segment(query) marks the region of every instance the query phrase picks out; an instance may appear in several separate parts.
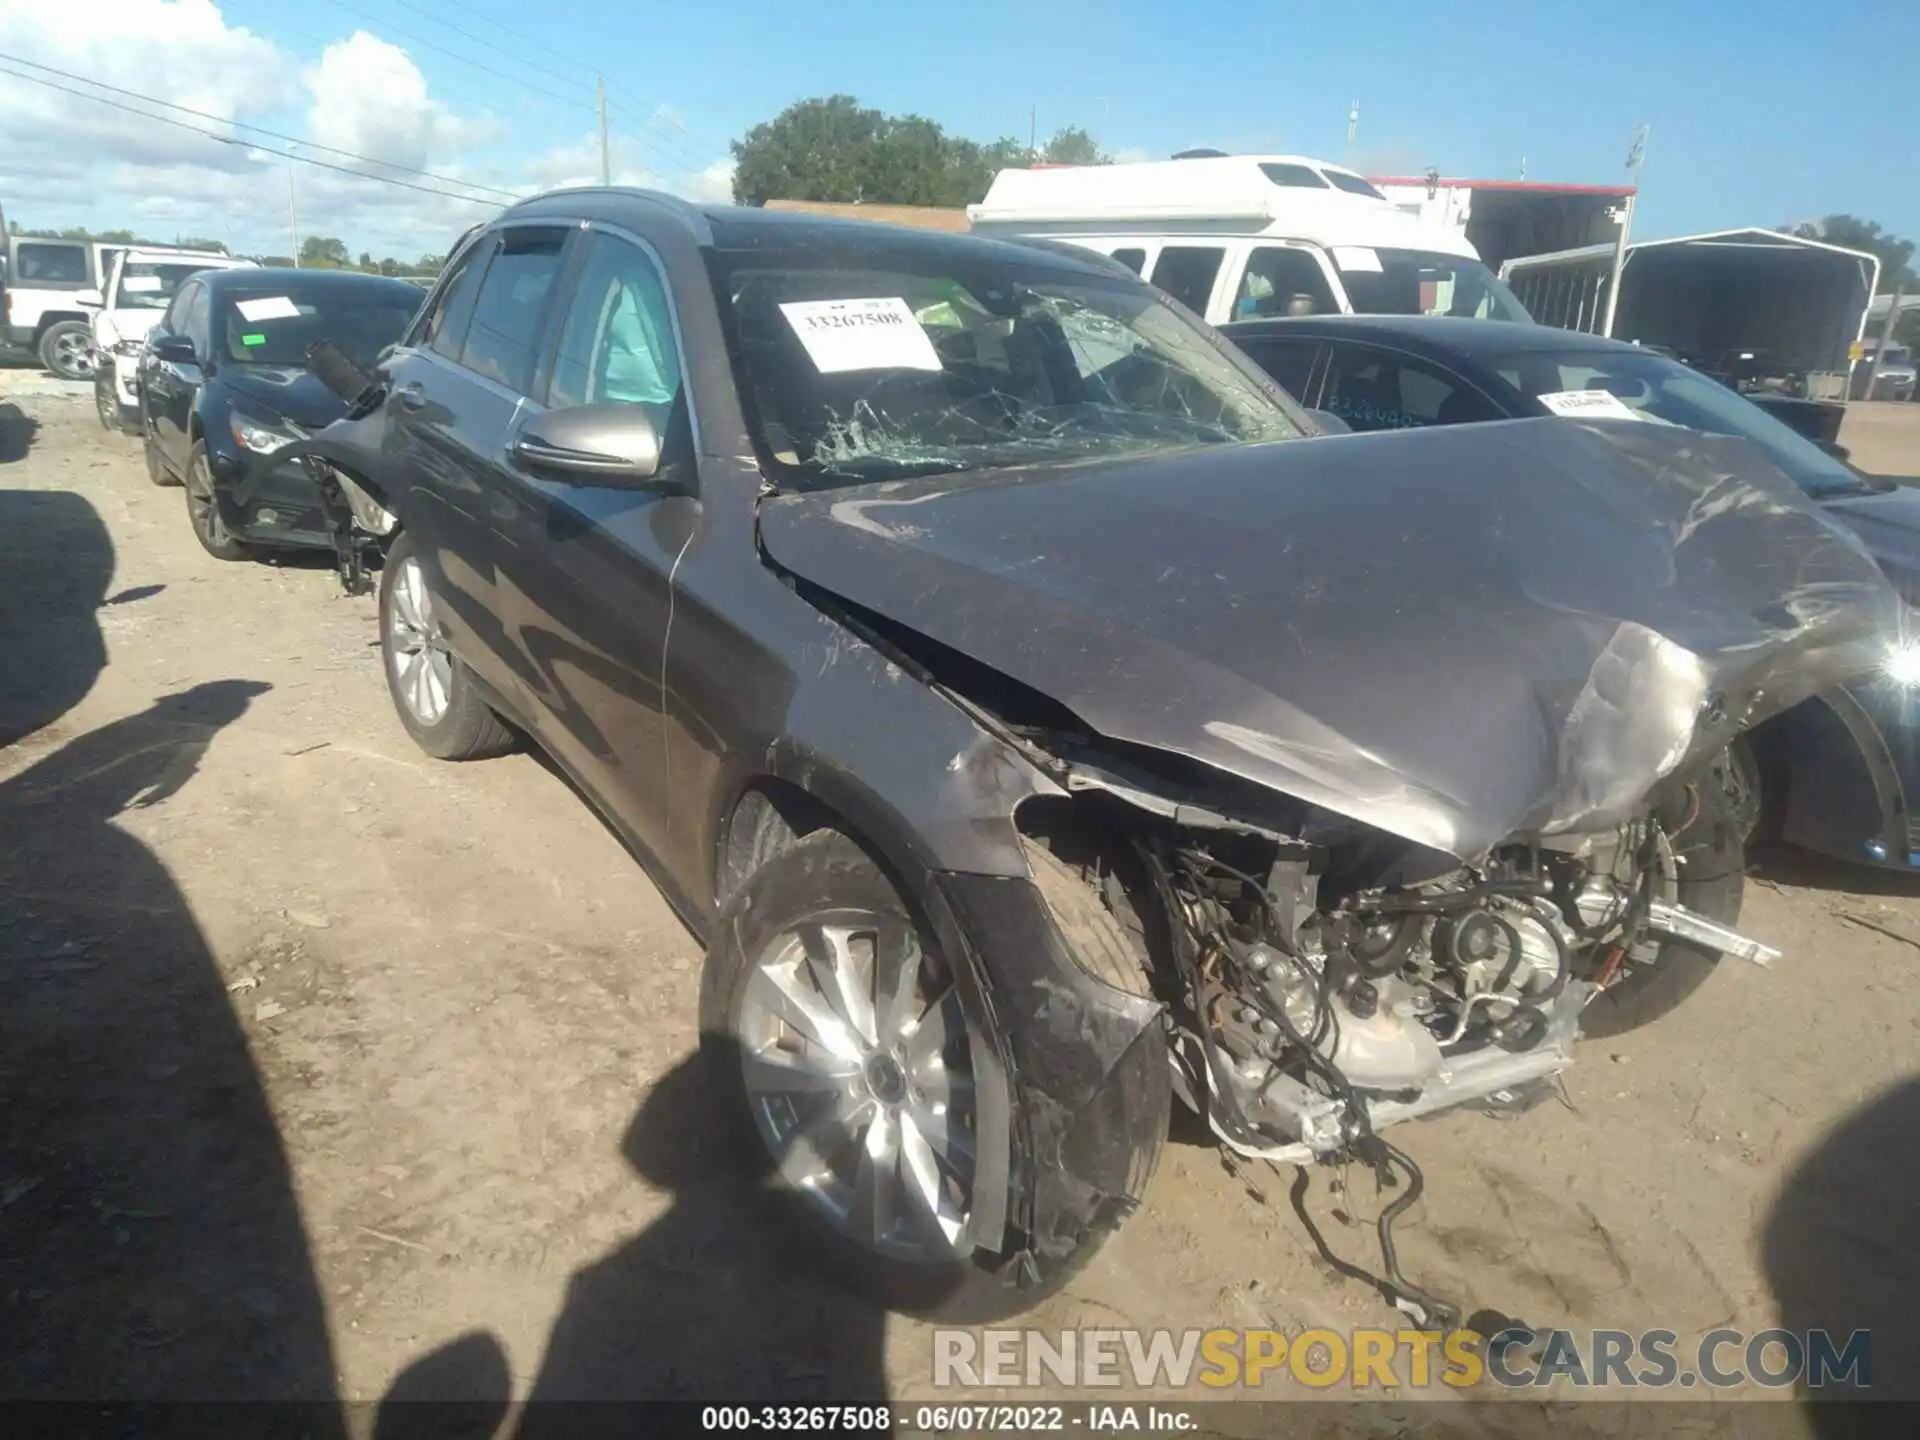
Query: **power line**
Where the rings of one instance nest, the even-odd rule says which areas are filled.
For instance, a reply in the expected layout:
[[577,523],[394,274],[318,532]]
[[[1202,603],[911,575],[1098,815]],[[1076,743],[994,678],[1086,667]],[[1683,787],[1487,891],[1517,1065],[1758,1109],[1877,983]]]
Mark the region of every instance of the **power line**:
[[[475,182],[471,182],[321,144],[255,125],[200,111],[19,57],[0,52],[0,59],[113,93],[196,117],[327,153],[490,194],[514,203],[523,197],[516,192]],[[380,179],[384,177],[370,175],[365,178]]]
[[[330,5],[371,24],[378,25],[415,43],[467,66],[571,107],[582,102],[470,57],[417,33],[392,24],[345,0],[326,0]],[[445,29],[461,34],[467,33],[442,21],[435,21]],[[683,152],[678,157],[685,163],[698,165],[698,161]],[[550,69],[542,73],[555,74]]]
[[[244,140],[223,136],[165,115],[160,115],[112,100],[104,96],[76,89],[37,76],[0,68],[1,74],[123,111],[148,121],[169,125],[220,143],[253,150],[361,179],[472,204],[492,203],[488,197],[457,193],[362,171]],[[15,57],[0,52],[0,61],[14,61]]]
[[[468,88],[463,84],[436,82],[433,88],[446,98],[461,100],[486,110],[496,110],[501,103],[498,93],[484,95],[474,88]],[[290,23],[276,10],[273,21],[275,28],[312,45],[317,52],[322,52],[342,42],[338,36],[325,36],[308,27]],[[271,4],[273,0],[258,0],[262,5]],[[234,0],[226,0],[226,4],[232,4]],[[566,101],[570,106],[576,102]]]
[[[479,46],[508,56],[529,69],[567,83],[574,83],[574,77],[513,54],[497,43],[476,35],[444,18],[406,0],[387,0],[391,3],[416,14],[438,26]],[[578,62],[577,68],[592,73],[592,67]]]
[[534,92],[569,105],[579,104],[585,109],[585,102],[572,97],[562,95],[444,47],[432,40],[388,23],[373,14],[343,0],[326,0],[329,4],[370,23],[379,25],[452,59]]
[[[388,0],[393,4],[410,11],[480,46],[511,58],[536,71],[564,81],[572,78],[548,67],[538,65],[495,42],[474,34],[412,0]],[[574,67],[577,72],[603,78],[600,68],[582,58],[559,50],[532,36],[476,11],[469,11],[466,17],[490,26],[523,45],[532,46]],[[672,127],[694,144],[711,145],[709,138],[692,132],[683,124],[671,121]],[[623,87],[609,81],[610,102],[615,108],[627,109],[618,97]],[[651,125],[661,123],[656,110],[642,122]],[[646,104],[634,93],[633,98],[636,105]],[[693,156],[682,156],[694,164]]]

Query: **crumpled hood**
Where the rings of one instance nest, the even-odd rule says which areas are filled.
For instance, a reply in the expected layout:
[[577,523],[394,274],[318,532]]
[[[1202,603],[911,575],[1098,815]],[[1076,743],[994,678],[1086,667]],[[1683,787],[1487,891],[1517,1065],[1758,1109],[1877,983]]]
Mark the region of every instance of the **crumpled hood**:
[[307,431],[317,430],[344,416],[348,407],[308,370],[292,367],[226,365],[220,372],[220,379],[244,408],[258,413],[260,419],[286,418]]
[[1855,532],[1910,603],[1920,599],[1920,491],[1902,487],[1871,494],[1839,497],[1822,502],[1826,510]]
[[1871,665],[1897,624],[1897,600],[1869,554],[1743,440],[1557,418],[1186,452],[1143,460],[957,476],[772,498],[761,506],[762,545],[773,561],[808,581],[982,662],[1067,706],[1096,734],[1184,755],[1466,860],[1518,835],[1604,830],[1634,814],[1658,779],[1724,745],[1733,733]]

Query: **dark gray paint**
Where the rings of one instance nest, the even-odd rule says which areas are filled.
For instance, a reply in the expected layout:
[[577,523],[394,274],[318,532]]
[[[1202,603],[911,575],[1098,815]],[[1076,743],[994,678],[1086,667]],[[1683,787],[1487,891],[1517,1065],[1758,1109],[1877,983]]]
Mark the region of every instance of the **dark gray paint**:
[[1702,722],[1711,707],[1736,724],[1753,723],[1864,667],[1895,623],[1892,595],[1867,552],[1743,442],[1634,425],[1522,421],[1435,431],[1196,452],[1177,459],[921,481],[773,500],[762,506],[762,542],[777,564],[1061,701],[1099,736],[1175,752],[1409,839],[1471,859],[1512,834],[1606,829],[1631,815],[1660,776],[1727,742],[1732,728]]

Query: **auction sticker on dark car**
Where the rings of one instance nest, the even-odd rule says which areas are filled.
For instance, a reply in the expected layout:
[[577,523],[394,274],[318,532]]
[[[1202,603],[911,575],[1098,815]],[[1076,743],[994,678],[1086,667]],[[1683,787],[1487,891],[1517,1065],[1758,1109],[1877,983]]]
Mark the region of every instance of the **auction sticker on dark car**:
[[785,303],[780,306],[820,373],[900,368],[937,371],[942,368],[938,355],[905,299],[899,297]]

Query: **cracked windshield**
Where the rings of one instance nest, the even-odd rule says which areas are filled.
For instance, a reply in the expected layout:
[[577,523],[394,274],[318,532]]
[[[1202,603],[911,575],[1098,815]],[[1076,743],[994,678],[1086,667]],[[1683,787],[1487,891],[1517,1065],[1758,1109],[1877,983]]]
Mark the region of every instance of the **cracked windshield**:
[[955,264],[928,264],[923,250],[908,258],[852,255],[825,265],[755,253],[722,269],[762,447],[787,485],[809,488],[1001,466],[1135,456],[1195,446],[1294,439],[1302,429],[1266,386],[1171,307],[1135,283],[1089,279],[1079,267],[980,263],[977,251]]

